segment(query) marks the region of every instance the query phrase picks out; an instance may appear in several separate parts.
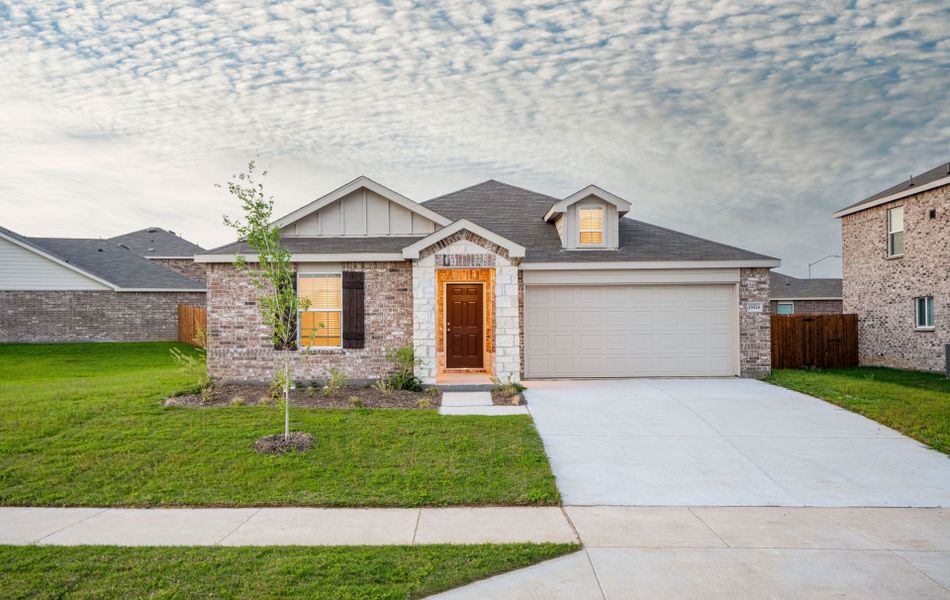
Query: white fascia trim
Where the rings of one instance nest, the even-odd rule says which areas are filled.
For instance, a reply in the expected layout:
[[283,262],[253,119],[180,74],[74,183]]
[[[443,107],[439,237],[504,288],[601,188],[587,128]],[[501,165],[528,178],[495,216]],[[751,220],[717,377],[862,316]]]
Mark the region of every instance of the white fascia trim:
[[193,259],[193,254],[188,256],[145,256],[144,258],[151,260],[169,260],[173,259],[178,260]]
[[595,185],[591,184],[553,205],[544,216],[544,220],[548,222],[557,214],[563,214],[572,205],[592,195],[617,207],[618,213],[621,217],[628,212],[633,204]]
[[[291,257],[291,262],[400,262],[404,260],[403,253],[293,253]],[[258,261],[258,256],[254,254],[213,254],[209,255],[196,255],[194,259],[196,263],[234,263],[238,256],[244,256],[246,262],[252,263]]]
[[689,261],[611,261],[597,262],[593,261],[585,262],[539,262],[521,263],[520,268],[524,270],[586,270],[609,269],[704,269],[729,268],[776,267],[781,265],[780,259],[760,259],[758,260]]
[[62,260],[34,246],[22,242],[1,232],[0,233],[0,238],[4,239],[16,245],[81,275],[108,287],[113,290],[119,290],[118,286],[76,266]]
[[401,256],[406,259],[419,259],[420,251],[443,239],[460,231],[466,230],[488,240],[493,243],[506,249],[512,258],[524,258],[526,251],[524,247],[510,240],[465,219],[461,219],[442,229],[404,248]]
[[950,184],[950,176],[949,176],[918,186],[912,187],[902,191],[881,198],[871,202],[844,209],[833,213],[833,217],[838,218],[897,200],[939,187]]
[[114,290],[119,293],[130,292],[166,292],[170,293],[174,292],[203,293],[208,292],[205,288],[199,289],[186,288],[182,289],[154,288],[121,288]]
[[322,197],[309,203],[272,223],[273,226],[283,228],[359,189],[364,187],[387,199],[444,227],[450,224],[451,220],[444,217],[416,202],[364,176],[360,176],[350,182]]
[[794,298],[776,297],[772,297],[771,300],[774,301],[788,302],[801,301],[841,301],[843,297],[798,297]]

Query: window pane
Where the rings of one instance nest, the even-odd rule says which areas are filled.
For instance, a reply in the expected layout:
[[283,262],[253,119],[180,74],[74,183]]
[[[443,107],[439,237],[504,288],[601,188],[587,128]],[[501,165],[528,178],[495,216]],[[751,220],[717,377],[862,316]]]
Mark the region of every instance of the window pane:
[[888,210],[888,232],[899,232],[903,231],[903,207],[896,207]]
[[794,313],[794,305],[791,303],[777,303],[777,314],[789,315]]
[[305,346],[326,346],[335,347],[341,345],[341,312],[306,311],[301,313],[300,324],[300,345]]
[[584,230],[602,230],[602,209],[596,208],[589,209],[580,209],[580,225],[579,229]]
[[889,255],[901,255],[904,253],[903,232],[897,232],[895,233],[889,234]]
[[603,234],[599,230],[594,232],[580,232],[580,244],[599,244],[603,243]]
[[920,327],[924,326],[925,320],[925,314],[924,299],[922,298],[915,299],[916,326]]
[[933,297],[928,297],[925,302],[927,314],[926,315],[926,326],[930,327],[934,326],[934,301]]
[[338,274],[326,275],[315,275],[301,274],[298,278],[298,294],[301,299],[310,299],[309,309],[337,309],[342,308],[342,276]]

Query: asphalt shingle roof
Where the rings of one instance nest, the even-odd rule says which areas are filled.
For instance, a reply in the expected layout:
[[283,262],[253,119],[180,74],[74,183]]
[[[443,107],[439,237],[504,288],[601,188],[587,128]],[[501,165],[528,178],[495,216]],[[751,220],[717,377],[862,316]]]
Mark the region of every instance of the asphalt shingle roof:
[[548,209],[560,199],[496,181],[491,180],[435,198],[424,203],[426,207],[453,220],[467,219],[527,248],[525,262],[580,262],[635,261],[732,260],[771,259],[767,256],[682,233],[625,217],[620,220],[620,248],[616,250],[590,251],[572,251],[562,249],[559,236],[554,225],[544,222],[543,218]]
[[910,178],[846,207],[840,210],[848,210],[865,204],[869,204],[879,199],[904,191],[950,176],[950,162],[945,162],[925,172],[915,175]]
[[18,241],[41,251],[110,283],[120,288],[133,289],[177,290],[203,290],[204,286],[175,272],[160,266],[109,240],[91,239],[26,237],[4,228],[0,227],[0,232]]
[[[381,253],[399,253],[404,248],[418,241],[421,236],[378,236],[376,237],[324,237],[302,238],[283,238],[280,243],[292,253],[355,253],[364,252]],[[238,241],[208,251],[207,254],[251,254],[255,253],[245,241]]]
[[204,252],[204,248],[180,237],[172,232],[156,227],[152,227],[113,237],[109,240],[124,245],[131,251],[141,256],[168,257],[192,257],[196,254]]
[[824,278],[802,279],[796,278],[773,271],[771,275],[771,299],[829,298],[842,298],[842,278]]

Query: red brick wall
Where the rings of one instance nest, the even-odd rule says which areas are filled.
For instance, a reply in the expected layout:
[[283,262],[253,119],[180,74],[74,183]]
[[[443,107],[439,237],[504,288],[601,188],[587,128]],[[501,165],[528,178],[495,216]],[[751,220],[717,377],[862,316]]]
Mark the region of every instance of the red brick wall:
[[[788,300],[794,303],[794,314],[821,314],[842,313],[843,300]],[[774,314],[777,314],[777,307],[778,301],[773,300],[771,303],[771,309]]]
[[[859,357],[861,364],[920,370],[942,371],[944,367],[944,345],[950,343],[950,186],[945,186],[842,217],[843,283],[843,312],[858,314],[859,342]],[[904,205],[904,255],[899,258],[887,258],[886,253],[886,209]],[[914,298],[928,295],[934,296],[935,329],[931,331],[917,331],[915,325]],[[929,209],[936,209],[936,219],[929,218]]]
[[[768,268],[742,268],[740,272],[739,295],[740,373],[741,377],[765,377],[770,373],[771,367],[770,272]],[[759,313],[751,313],[746,310],[745,303],[750,302],[763,302],[763,311]]]
[[[383,262],[379,263],[343,263],[343,270],[365,272],[365,347],[361,349],[328,349],[314,350],[309,354],[295,353],[295,379],[305,381],[325,379],[329,367],[341,368],[350,379],[375,379],[392,370],[385,356],[387,349],[412,345],[412,278],[410,262]],[[210,374],[231,381],[270,381],[281,354],[273,349],[269,333],[263,325],[257,303],[260,294],[247,275],[228,264],[212,264],[208,272],[208,366]]]
[[99,341],[168,341],[177,339],[177,304],[204,305],[205,294],[200,292],[163,292],[63,291],[0,291],[0,342],[76,342]]

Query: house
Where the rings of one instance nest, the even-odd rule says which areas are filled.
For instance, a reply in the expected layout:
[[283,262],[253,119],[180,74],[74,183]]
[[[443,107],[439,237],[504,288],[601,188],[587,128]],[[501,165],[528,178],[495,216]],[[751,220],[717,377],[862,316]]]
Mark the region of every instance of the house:
[[838,278],[818,278],[800,279],[773,271],[771,275],[771,306],[773,314],[815,314],[842,313],[842,280]]
[[156,341],[177,339],[177,304],[204,305],[204,285],[157,264],[110,240],[26,237],[0,226],[0,342]]
[[[455,373],[473,373],[508,378],[679,376],[764,376],[770,369],[769,273],[779,260],[627,218],[632,203],[591,185],[565,198],[556,198],[491,180],[419,204],[363,176],[275,221],[296,266],[298,292],[312,301],[309,309],[299,315],[299,341],[317,351],[296,355],[298,378],[321,379],[330,367],[339,367],[352,379],[375,379],[389,372],[386,349],[412,345],[419,361],[416,374],[426,383],[446,382]],[[211,373],[225,380],[266,380],[277,358],[256,306],[258,291],[232,263],[237,255],[256,258],[244,242],[236,242],[196,256],[196,261],[208,265],[208,365]]]
[[861,364],[920,370],[941,371],[946,367],[946,347],[950,342],[950,163],[944,163],[853,204],[835,213],[842,226],[843,282],[843,308],[845,312],[858,314],[859,358]]
[[201,284],[205,284],[205,267],[194,262],[194,256],[205,251],[202,247],[182,238],[171,231],[156,227],[151,227],[117,236],[108,239],[155,263],[179,273]]

